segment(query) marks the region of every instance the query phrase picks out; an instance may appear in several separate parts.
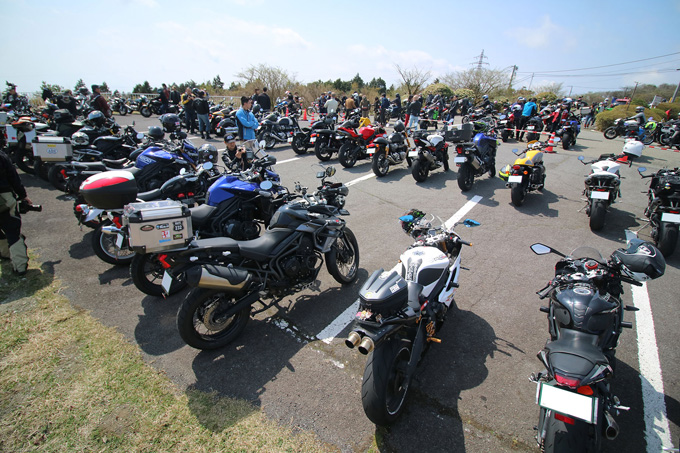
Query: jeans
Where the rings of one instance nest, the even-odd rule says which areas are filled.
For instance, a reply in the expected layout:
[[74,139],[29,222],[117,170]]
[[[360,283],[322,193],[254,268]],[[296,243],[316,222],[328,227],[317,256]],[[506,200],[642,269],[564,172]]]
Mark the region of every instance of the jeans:
[[419,122],[419,116],[412,116],[414,115],[410,116],[409,121],[407,128],[408,129],[412,129],[412,128],[415,124],[415,128],[417,131]]
[[209,118],[209,114],[205,113],[207,114],[197,114],[198,118],[199,128],[199,132],[204,132],[204,131],[209,134],[210,128]]
[[188,130],[193,131],[196,129],[196,112],[193,110],[188,110],[184,109],[185,114],[185,118]]

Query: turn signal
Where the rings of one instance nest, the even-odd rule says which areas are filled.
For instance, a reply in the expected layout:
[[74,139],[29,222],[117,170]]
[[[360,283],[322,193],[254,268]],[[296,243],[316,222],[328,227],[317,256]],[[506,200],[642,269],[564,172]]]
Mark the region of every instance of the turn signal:
[[582,386],[577,389],[577,393],[584,395],[590,396],[594,393],[592,388],[591,387],[586,385],[587,386]]

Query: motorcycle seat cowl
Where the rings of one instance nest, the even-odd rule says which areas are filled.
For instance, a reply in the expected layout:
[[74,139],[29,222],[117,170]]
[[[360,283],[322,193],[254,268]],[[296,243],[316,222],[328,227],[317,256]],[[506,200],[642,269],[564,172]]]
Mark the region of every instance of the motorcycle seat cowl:
[[597,346],[598,336],[570,329],[561,329],[561,336],[558,340],[548,343],[545,348],[548,352],[549,359],[553,368],[567,372],[571,375],[578,375],[584,377],[589,374],[596,365],[601,364],[607,364],[608,361],[602,350]]

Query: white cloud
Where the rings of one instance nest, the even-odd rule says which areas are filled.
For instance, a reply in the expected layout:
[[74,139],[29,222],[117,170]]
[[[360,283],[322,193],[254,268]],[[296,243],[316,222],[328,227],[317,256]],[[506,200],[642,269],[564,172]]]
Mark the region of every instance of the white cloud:
[[527,27],[515,27],[507,31],[506,35],[514,39],[520,43],[533,49],[543,49],[556,46],[562,50],[570,50],[576,47],[577,42],[570,31],[552,22],[550,15],[545,14],[540,20],[537,26]]

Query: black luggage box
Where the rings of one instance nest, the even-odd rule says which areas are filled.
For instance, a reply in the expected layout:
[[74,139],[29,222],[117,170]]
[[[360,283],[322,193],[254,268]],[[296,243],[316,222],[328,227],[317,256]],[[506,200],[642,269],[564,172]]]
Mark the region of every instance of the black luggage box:
[[125,171],[116,170],[103,172],[89,177],[80,185],[80,194],[82,194],[88,204],[98,209],[113,210],[122,210],[125,205],[133,202],[136,200],[138,189],[134,176],[129,172]]
[[467,123],[457,126],[451,125],[447,126],[447,130],[444,137],[446,141],[455,143],[464,142],[468,142],[472,140],[473,127],[473,123]]
[[68,109],[59,109],[55,111],[54,110],[53,117],[54,121],[59,124],[64,123],[70,123],[74,121],[74,117],[73,116]]

